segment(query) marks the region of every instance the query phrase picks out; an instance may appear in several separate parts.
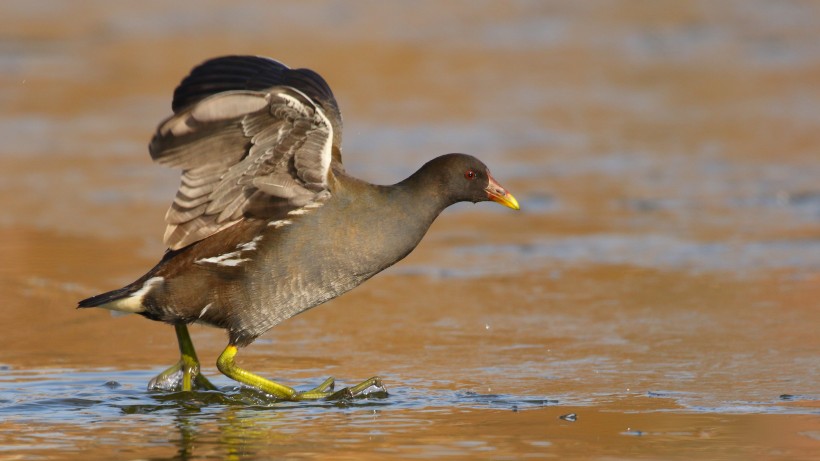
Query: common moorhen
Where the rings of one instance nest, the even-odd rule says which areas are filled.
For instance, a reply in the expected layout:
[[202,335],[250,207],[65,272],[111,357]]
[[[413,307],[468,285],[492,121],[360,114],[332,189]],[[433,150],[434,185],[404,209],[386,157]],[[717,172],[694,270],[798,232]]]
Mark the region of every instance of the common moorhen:
[[214,388],[199,372],[199,364],[186,324],[199,322],[228,330],[229,344],[216,361],[218,369],[227,376],[285,401],[350,396],[382,386],[378,377],[334,393],[332,377],[311,391],[301,392],[251,373],[235,365],[236,348],[244,347],[282,321],[343,294],[406,256],[416,247],[436,217],[454,202],[492,200],[518,210],[517,200],[494,180],[485,164],[465,154],[447,154],[431,160],[406,179],[392,186],[373,185],[348,175],[341,162],[342,118],[333,94],[324,79],[309,69],[292,69],[272,59],[252,56],[227,56],[210,60],[193,69],[175,90],[172,105],[173,115],[161,123],[149,146],[152,159],[162,165],[182,169],[181,185],[166,216],[165,243],[169,248],[156,266],[130,285],[80,301],[79,307],[99,307],[138,315],[175,325],[181,356],[180,361],[153,379],[149,388]]

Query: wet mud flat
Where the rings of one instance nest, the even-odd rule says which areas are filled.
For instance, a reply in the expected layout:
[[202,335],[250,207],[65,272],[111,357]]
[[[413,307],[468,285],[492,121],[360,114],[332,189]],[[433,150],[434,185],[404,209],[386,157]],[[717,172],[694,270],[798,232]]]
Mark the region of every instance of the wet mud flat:
[[698,456],[811,458],[820,435],[818,395],[812,390],[818,378],[813,348],[818,280],[789,273],[766,272],[766,279],[619,266],[575,267],[557,260],[550,270],[511,269],[503,276],[473,275],[471,261],[451,262],[447,275],[425,261],[448,252],[462,253],[447,232],[465,218],[488,224],[494,217],[455,212],[407,264],[322,307],[288,321],[245,350],[240,363],[281,381],[308,388],[332,374],[343,386],[379,372],[390,394],[352,401],[303,404],[276,403],[219,375],[212,364],[225,342],[224,332],[201,326],[191,330],[208,374],[220,388],[219,392],[159,393],[145,391],[148,380],[177,358],[172,329],[134,316],[113,318],[104,311],[81,316],[70,308],[56,310],[100,279],[118,278],[87,257],[88,246],[113,252],[123,241],[85,240],[45,234],[31,246],[46,254],[61,252],[86,274],[88,281],[52,273],[17,281],[5,289],[14,324],[38,323],[38,329],[9,331],[3,369],[0,441],[10,452],[32,458],[69,459],[80,454],[93,457],[225,457],[235,453],[263,457],[285,454],[293,458],[366,456],[429,457],[607,456],[684,458]]
[[[818,7],[814,2],[552,3],[475,6],[457,2],[415,9],[396,4],[304,2],[287,8],[225,2],[123,5],[92,2],[8,2],[0,19],[0,208],[0,297],[2,301],[0,372],[0,459],[363,459],[388,458],[511,459],[534,458],[657,459],[817,459],[820,448],[820,338],[820,176]],[[191,331],[206,373],[220,388],[215,392],[163,393],[145,391],[151,377],[178,359],[172,328],[134,316],[112,318],[106,311],[75,311],[76,300],[133,281],[160,258],[164,212],[178,184],[178,173],[150,163],[145,146],[157,122],[168,115],[172,88],[190,67],[208,57],[231,53],[263,54],[322,73],[335,91],[345,118],[344,162],[349,172],[376,183],[396,182],[435,155],[456,150],[478,155],[521,201],[521,212],[465,204],[446,211],[407,259],[352,292],[279,325],[239,354],[240,365],[305,390],[332,375],[344,386],[380,374],[390,395],[344,402],[276,403],[219,375],[212,363],[225,345],[225,332],[195,325]]]

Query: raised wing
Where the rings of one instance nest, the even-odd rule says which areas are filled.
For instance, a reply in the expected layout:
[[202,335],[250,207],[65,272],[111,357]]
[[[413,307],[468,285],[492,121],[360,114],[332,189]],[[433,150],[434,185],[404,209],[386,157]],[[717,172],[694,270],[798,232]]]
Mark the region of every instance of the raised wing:
[[230,90],[240,90],[263,91],[276,86],[285,86],[293,88],[302,93],[319,106],[330,121],[333,128],[333,156],[334,168],[341,168],[342,119],[336,100],[326,81],[317,73],[309,69],[292,69],[277,61],[269,58],[256,56],[239,56],[233,55],[211,59],[195,67],[174,91],[172,110],[177,113],[209,96]]
[[[210,61],[195,69],[176,91],[174,103],[175,114],[160,125],[150,145],[151,156],[158,163],[183,170],[180,188],[166,216],[167,227],[164,240],[170,249],[179,249],[216,233],[248,217],[258,217],[276,219],[305,206],[318,206],[329,194],[329,179],[332,175],[331,166],[341,168],[340,157],[334,123],[325,113],[321,105],[300,89],[281,85],[257,89],[261,85],[280,81],[269,76],[243,83],[252,89],[242,89],[235,73],[222,74],[220,60],[230,59],[231,68],[242,70],[243,57],[229,57]],[[261,60],[279,67],[284,65],[262,58],[244,58],[253,68]],[[340,117],[328,89],[334,117]],[[313,89],[318,98],[327,97]],[[316,75],[325,88],[324,81]],[[340,128],[340,118],[335,125]]]

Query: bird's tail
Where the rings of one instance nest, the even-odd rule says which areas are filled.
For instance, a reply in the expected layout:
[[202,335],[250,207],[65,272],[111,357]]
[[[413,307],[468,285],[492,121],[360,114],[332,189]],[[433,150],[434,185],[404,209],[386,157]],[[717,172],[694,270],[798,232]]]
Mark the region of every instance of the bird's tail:
[[127,313],[139,313],[145,311],[145,307],[142,302],[148,292],[164,283],[163,277],[153,277],[146,280],[140,280],[132,284],[122,288],[104,293],[81,300],[78,304],[78,308],[100,307],[101,308]]
[[128,297],[133,292],[127,286],[119,289],[96,295],[79,301],[78,308],[103,307],[108,304]]

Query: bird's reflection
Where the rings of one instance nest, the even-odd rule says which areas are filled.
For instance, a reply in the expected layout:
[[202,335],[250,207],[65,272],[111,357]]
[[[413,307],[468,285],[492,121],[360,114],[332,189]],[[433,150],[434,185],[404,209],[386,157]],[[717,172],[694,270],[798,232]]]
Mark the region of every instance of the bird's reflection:
[[363,399],[329,402],[277,402],[250,388],[226,388],[218,391],[203,391],[158,393],[151,396],[155,404],[132,405],[121,409],[126,413],[164,413],[173,412],[169,423],[167,443],[176,445],[176,451],[171,456],[150,458],[154,460],[184,460],[207,457],[235,460],[262,457],[266,453],[275,452],[307,450],[313,443],[301,429],[306,421],[316,418],[334,409],[379,407],[387,404],[386,395],[371,395]]

